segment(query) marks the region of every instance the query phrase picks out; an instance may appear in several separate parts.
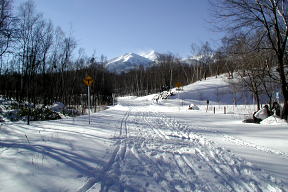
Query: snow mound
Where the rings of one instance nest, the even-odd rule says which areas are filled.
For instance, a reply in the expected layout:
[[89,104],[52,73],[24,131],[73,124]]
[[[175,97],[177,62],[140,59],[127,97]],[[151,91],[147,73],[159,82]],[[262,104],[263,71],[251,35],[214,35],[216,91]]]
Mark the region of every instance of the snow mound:
[[260,124],[269,125],[286,125],[287,127],[287,122],[283,119],[278,118],[280,117],[273,116],[271,116],[261,121]]
[[125,111],[129,110],[129,107],[121,105],[122,104],[118,104],[114,106],[113,109],[114,110]]
[[0,113],[2,113],[6,110],[4,106],[2,105],[0,105]]
[[187,109],[192,110],[200,110],[200,109],[197,105],[193,104],[189,105],[189,108]]
[[65,107],[65,105],[64,104],[60,102],[57,102],[55,103],[51,106],[49,107],[52,111],[57,112],[62,112]]

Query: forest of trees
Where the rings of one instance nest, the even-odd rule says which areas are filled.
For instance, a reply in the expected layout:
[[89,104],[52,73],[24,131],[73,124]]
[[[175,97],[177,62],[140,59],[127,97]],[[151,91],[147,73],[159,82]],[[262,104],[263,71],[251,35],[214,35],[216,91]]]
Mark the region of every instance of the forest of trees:
[[67,105],[76,105],[85,104],[86,88],[82,81],[87,74],[94,78],[94,82],[91,87],[92,105],[105,104],[111,104],[113,95],[124,95],[128,94],[141,95],[158,92],[175,86],[176,82],[180,82],[184,85],[212,76],[216,76],[225,73],[231,78],[239,79],[236,88],[249,90],[254,96],[259,108],[261,101],[260,96],[264,94],[270,98],[270,105],[273,100],[275,91],[280,90],[283,96],[284,102],[283,118],[287,119],[288,101],[287,69],[288,61],[287,45],[288,29],[288,15],[287,11],[288,5],[287,0],[265,0],[261,1],[249,0],[221,0],[213,1],[215,5],[214,13],[217,25],[222,30],[226,30],[227,34],[222,40],[221,46],[213,50],[208,41],[200,46],[194,53],[199,56],[198,61],[192,64],[184,63],[178,58],[172,54],[160,54],[154,66],[147,68],[141,67],[123,74],[115,74],[106,70],[105,65],[108,60],[104,57],[86,56],[83,49],[77,47],[77,43],[72,35],[65,34],[60,27],[55,27],[52,22],[44,18],[35,8],[33,1],[28,1],[22,4],[13,15],[12,0],[0,0],[0,96],[8,98],[12,98],[21,102],[27,101],[31,103],[49,105],[56,101],[60,101]]

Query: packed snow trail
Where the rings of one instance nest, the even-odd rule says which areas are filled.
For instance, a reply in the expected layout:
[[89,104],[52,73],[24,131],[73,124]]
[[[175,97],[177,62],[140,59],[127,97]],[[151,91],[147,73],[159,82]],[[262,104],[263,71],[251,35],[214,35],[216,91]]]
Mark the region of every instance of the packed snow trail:
[[[224,192],[228,191],[243,192],[269,192],[273,191],[278,192],[282,192],[287,191],[288,183],[277,179],[254,166],[250,163],[237,157],[230,152],[218,147],[214,147],[212,143],[201,136],[192,132],[193,127],[184,126],[173,119],[161,113],[141,111],[131,107],[124,116],[121,122],[119,140],[110,160],[97,180],[93,181],[94,185],[101,183],[101,191],[203,191],[210,192],[219,191]],[[94,186],[90,183],[88,189],[86,186],[85,191],[93,191]]]

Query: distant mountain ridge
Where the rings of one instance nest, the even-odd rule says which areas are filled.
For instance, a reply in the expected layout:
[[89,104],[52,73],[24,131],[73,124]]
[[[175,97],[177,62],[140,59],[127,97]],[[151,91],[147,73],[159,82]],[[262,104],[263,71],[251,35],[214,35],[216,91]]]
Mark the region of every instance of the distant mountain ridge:
[[141,66],[143,66],[145,68],[151,66],[153,63],[153,61],[137,54],[133,53],[128,53],[121,56],[108,61],[107,65],[106,63],[106,68],[111,72],[118,73],[127,72],[131,70],[139,68]]
[[160,54],[155,51],[150,51],[150,52],[142,54],[128,53],[110,60],[108,62],[105,66],[106,67],[108,71],[116,73],[128,72],[128,71],[139,68],[140,66],[144,66],[142,67],[146,68],[150,67],[155,64],[155,62]]
[[[127,53],[121,56],[109,60],[105,66],[108,71],[119,74],[121,73],[125,73],[138,68],[141,66],[145,68],[148,68],[156,64],[158,57],[162,54],[153,50],[146,53],[139,54],[131,53]],[[192,58],[186,59],[181,59],[180,62],[192,65],[197,63],[197,60]]]

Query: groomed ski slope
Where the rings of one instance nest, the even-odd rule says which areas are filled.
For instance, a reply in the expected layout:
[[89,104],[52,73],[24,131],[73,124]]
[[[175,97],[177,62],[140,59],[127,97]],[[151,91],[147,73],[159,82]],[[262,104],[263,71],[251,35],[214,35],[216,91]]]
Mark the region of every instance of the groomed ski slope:
[[216,191],[257,192],[283,192],[288,191],[288,159],[287,124],[279,120],[275,125],[267,124],[254,125],[242,123],[244,115],[232,114],[214,114],[210,111],[206,112],[205,106],[200,106],[200,111],[193,111],[187,110],[187,104],[193,101],[187,99],[183,101],[176,99],[162,101],[158,104],[152,101],[153,95],[141,98],[131,97],[119,98],[119,104],[107,110],[92,115],[91,125],[88,124],[87,116],[78,117],[46,122],[33,122],[31,126],[27,126],[24,122],[2,124],[0,130],[0,191],[76,191],[81,192],[90,191],[200,191],[212,192]]

